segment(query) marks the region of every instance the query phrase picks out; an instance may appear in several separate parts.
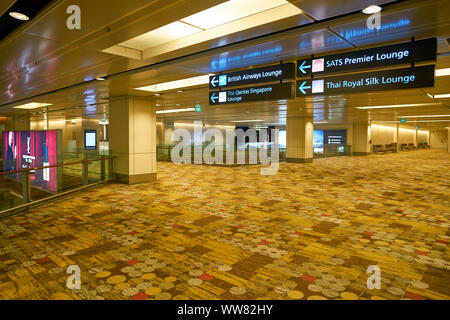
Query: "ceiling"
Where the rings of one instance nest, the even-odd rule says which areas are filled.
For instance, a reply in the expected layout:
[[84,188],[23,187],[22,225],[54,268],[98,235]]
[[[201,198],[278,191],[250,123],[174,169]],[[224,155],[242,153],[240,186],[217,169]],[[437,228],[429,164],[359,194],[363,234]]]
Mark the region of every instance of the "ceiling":
[[[445,8],[450,9],[450,0],[406,1],[340,0],[291,0],[303,13],[238,32],[186,46],[165,44],[144,59],[135,59],[103,52],[103,50],[223,2],[207,0],[185,1],[142,0],[124,1],[115,0],[77,1],[55,1],[36,17],[0,43],[0,113],[8,114],[15,110],[13,106],[30,102],[44,102],[53,104],[50,108],[56,114],[75,117],[86,111],[82,108],[73,109],[73,107],[90,105],[88,114],[105,114],[109,97],[126,94],[150,95],[134,88],[211,73],[285,61],[293,61],[301,57],[346,51],[406,41],[431,37],[438,37],[438,52],[437,69],[450,68],[450,47],[446,41],[450,36],[450,19]],[[174,91],[164,93],[157,98],[158,110],[177,109],[202,104],[202,112],[183,112],[158,115],[161,120],[176,121],[201,120],[212,123],[225,123],[233,120],[260,119],[272,124],[283,123],[289,114],[313,115],[316,123],[333,123],[398,120],[399,115],[450,115],[450,99],[432,99],[428,95],[450,93],[450,77],[438,77],[434,88],[300,98],[294,100],[230,105],[208,106],[208,85],[184,89],[182,93]],[[370,4],[385,5],[381,17],[382,27],[380,31],[366,29],[366,16],[359,11]],[[82,14],[82,30],[69,30],[65,27],[66,9],[69,4],[79,4]],[[354,108],[369,105],[423,104],[428,105],[417,107],[362,110]],[[419,120],[434,120],[420,125],[438,129],[449,126],[448,118],[430,117]],[[100,76],[108,76],[106,81],[94,80]],[[42,112],[38,108],[31,113]]]

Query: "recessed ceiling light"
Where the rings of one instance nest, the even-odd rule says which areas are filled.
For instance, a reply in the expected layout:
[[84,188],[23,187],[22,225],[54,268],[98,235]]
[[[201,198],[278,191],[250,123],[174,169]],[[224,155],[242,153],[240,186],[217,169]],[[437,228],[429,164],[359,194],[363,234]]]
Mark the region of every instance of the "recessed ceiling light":
[[121,46],[138,50],[142,50],[157,46],[203,31],[202,29],[194,25],[193,25],[179,21],[176,21],[169,24],[136,37],[119,44]]
[[153,92],[157,92],[177,89],[180,88],[188,87],[207,84],[209,83],[209,75],[201,75],[203,76],[198,76],[184,79],[167,82],[143,87],[135,88],[136,90],[140,90]]
[[420,118],[437,117],[450,117],[450,115],[414,115],[412,116],[397,116],[397,118]]
[[247,122],[264,122],[264,120],[237,120],[233,121],[229,121],[234,123]]
[[435,76],[438,77],[445,76],[449,76],[450,74],[450,68],[445,68],[443,69],[436,69],[435,72]]
[[185,91],[181,90],[177,90],[178,93],[183,93]]
[[28,21],[30,19],[27,15],[17,12],[9,12],[9,15],[14,18],[22,21]]
[[377,109],[392,108],[411,107],[423,106],[442,105],[439,103],[421,103],[417,104],[402,104],[394,105],[376,106],[371,106],[359,107],[355,107],[358,109]]
[[448,94],[444,94],[430,95],[429,93],[429,96],[435,99],[437,99],[450,98],[450,93]]
[[33,102],[22,105],[19,105],[12,108],[21,109],[33,109],[43,107],[50,106],[53,104],[45,103],[44,103]]
[[[450,122],[450,120],[412,120],[411,123],[420,123],[443,122]],[[400,121],[376,121],[376,120],[372,122],[381,123],[400,123]]]
[[[217,5],[143,34],[111,47],[103,50],[105,52],[136,59],[143,60],[170,50],[170,51],[205,41],[223,37],[230,33],[234,33],[283,19],[301,14],[302,10],[292,4],[287,0],[227,0]],[[213,30],[213,32],[206,32]]]
[[414,120],[411,122],[416,123],[421,123],[436,122],[449,122],[450,120]]
[[105,81],[106,79],[106,77],[97,77],[96,80],[101,81]]
[[159,110],[155,112],[158,114],[173,113],[182,112],[186,112],[195,111],[195,108],[186,108],[184,109],[177,109],[163,110]]
[[[244,1],[240,0],[230,0],[182,19],[181,21],[206,30],[215,27],[253,15],[260,13],[264,11],[273,9],[277,7],[290,4],[285,0],[248,0]],[[302,11],[294,5],[292,5],[291,11],[296,14],[300,14]]]
[[365,14],[370,15],[381,12],[382,8],[380,6],[376,5],[371,5],[362,10],[362,12]]
[[162,94],[157,93],[155,94],[153,95],[155,96],[160,96]]

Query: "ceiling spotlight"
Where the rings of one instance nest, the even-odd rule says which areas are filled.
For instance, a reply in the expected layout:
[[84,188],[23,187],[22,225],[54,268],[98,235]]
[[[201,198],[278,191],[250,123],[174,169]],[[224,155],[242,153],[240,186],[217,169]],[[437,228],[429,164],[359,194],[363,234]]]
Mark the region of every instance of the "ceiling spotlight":
[[22,21],[28,21],[30,19],[27,15],[17,12],[9,12],[9,15],[14,18]]
[[156,93],[155,92],[154,96],[160,96],[162,94]]
[[376,5],[371,5],[362,10],[362,12],[365,14],[370,15],[381,12],[382,8],[380,6]]
[[96,80],[100,81],[104,81],[107,79],[104,77],[97,77]]
[[179,93],[183,93],[185,91],[181,90],[176,91]]

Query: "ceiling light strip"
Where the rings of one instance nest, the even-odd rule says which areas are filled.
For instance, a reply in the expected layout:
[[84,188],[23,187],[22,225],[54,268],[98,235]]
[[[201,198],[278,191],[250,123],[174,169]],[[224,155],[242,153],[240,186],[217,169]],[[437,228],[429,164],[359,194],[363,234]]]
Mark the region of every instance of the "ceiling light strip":
[[411,115],[409,116],[397,116],[397,118],[419,118],[436,117],[450,117],[450,115]]
[[264,122],[264,120],[235,120],[233,121],[229,121],[235,123],[251,122]]
[[139,90],[153,92],[158,92],[172,90],[194,86],[200,85],[204,85],[209,83],[209,74],[203,75],[184,79],[161,83],[148,86],[140,87],[134,89]]
[[186,108],[184,109],[175,109],[163,110],[159,110],[155,112],[158,114],[175,113],[182,112],[186,112],[195,111],[195,108]]
[[369,109],[375,109],[394,108],[412,107],[425,106],[434,106],[441,105],[441,103],[420,103],[416,104],[403,104],[393,105],[375,106],[369,106],[359,107],[355,107],[356,109],[360,109],[364,110]]

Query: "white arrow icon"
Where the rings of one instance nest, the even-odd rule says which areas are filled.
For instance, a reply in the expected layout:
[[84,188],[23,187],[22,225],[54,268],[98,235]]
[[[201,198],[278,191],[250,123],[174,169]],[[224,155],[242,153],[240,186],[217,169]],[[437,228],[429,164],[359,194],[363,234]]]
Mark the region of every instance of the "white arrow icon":
[[216,84],[220,81],[217,80],[215,76],[214,76],[211,81],[211,85],[214,87],[216,87]]
[[216,96],[216,93],[214,93],[210,96],[212,97],[210,98],[213,103],[216,103],[216,100],[214,100],[218,98],[218,96]]
[[307,69],[311,68],[311,65],[305,65],[307,61],[306,60],[299,66],[299,70],[304,74],[308,73],[303,69]]
[[306,86],[306,83],[308,82],[305,81],[300,85],[299,90],[304,94],[308,93],[304,90],[307,89],[311,89],[311,86]]

